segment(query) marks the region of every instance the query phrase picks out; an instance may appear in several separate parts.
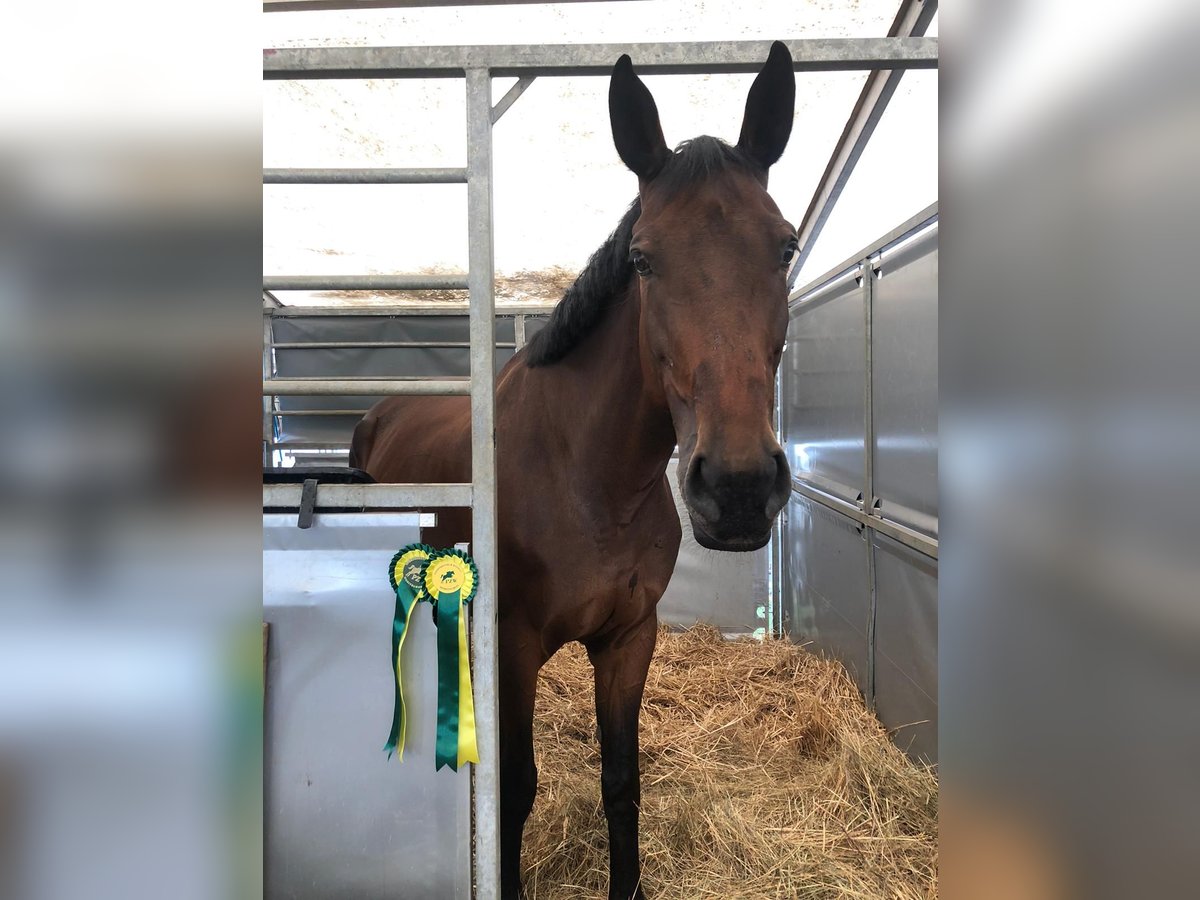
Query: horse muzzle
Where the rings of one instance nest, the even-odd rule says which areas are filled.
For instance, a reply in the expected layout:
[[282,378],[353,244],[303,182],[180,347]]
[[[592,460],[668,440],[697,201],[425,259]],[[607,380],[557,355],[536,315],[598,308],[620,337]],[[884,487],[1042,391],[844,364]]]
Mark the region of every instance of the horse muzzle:
[[733,552],[746,552],[760,549],[769,541],[773,521],[790,496],[791,478],[786,458],[776,445],[775,451],[764,455],[752,465],[733,468],[712,457],[696,454],[690,461],[681,488],[697,543],[709,549]]

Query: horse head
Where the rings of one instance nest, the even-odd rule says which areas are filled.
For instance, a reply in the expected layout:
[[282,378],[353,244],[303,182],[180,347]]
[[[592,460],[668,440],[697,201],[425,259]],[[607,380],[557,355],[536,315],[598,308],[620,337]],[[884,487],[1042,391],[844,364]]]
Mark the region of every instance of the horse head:
[[790,52],[777,41],[749,91],[739,139],[733,146],[711,137],[696,138],[671,151],[665,142],[654,100],[625,55],[616,63],[610,83],[609,102],[614,144],[625,165],[638,176],[640,209],[629,246],[640,302],[639,346],[646,387],[669,408],[680,452],[679,483],[697,542],[710,549],[736,551],[756,550],[768,541],[773,520],[790,496],[791,480],[786,458],[773,433],[774,383],[788,324],[786,270],[797,248],[797,236],[767,192],[767,171],[785,149],[794,116],[795,80]]

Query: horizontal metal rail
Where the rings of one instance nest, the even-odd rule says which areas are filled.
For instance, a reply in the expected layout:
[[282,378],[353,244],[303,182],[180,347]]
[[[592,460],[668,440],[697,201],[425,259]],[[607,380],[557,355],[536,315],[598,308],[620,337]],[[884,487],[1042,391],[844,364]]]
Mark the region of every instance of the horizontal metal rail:
[[263,170],[263,184],[445,184],[466,183],[468,171],[464,168],[268,168]]
[[295,451],[301,453],[306,453],[314,451],[333,451],[330,453],[308,458],[329,458],[335,455],[348,454],[350,447],[350,440],[332,441],[316,441],[299,439],[297,440],[280,440],[273,443],[275,449]]
[[[464,77],[466,69],[487,69],[493,77],[609,75],[618,57],[629,53],[640,75],[731,73],[757,73],[768,55],[771,41],[736,41],[632,43],[603,44],[271,48],[263,51],[264,79],[343,78],[417,78]],[[938,67],[938,39],[925,37],[887,37],[879,38],[815,38],[784,41],[791,52],[795,71],[812,71],[934,68]]]
[[362,416],[369,410],[365,409],[308,409],[286,410],[274,409],[269,414],[276,417],[321,416]]
[[938,559],[938,540],[894,522],[865,512],[852,503],[819,490],[793,477],[792,484],[793,491],[820,505],[849,517],[859,524],[872,529],[934,559]]
[[[465,483],[447,483],[443,484],[318,484],[315,508],[359,509],[367,508],[468,507],[472,502],[472,485]],[[263,486],[263,508],[299,508],[303,484],[268,484]]]
[[313,276],[279,275],[263,277],[263,289],[273,291],[310,291],[333,290],[351,291],[424,290],[467,290],[467,276],[461,272],[442,275],[410,274],[330,276]]
[[594,2],[594,0],[263,0],[263,12],[330,10],[355,10],[385,8],[398,8],[527,4],[532,5],[571,2]]
[[[312,342],[293,342],[273,343],[269,345],[272,349],[439,349],[462,349],[471,347],[469,341],[336,341],[316,341]],[[514,349],[517,345],[511,342],[496,342],[497,349]]]
[[[378,306],[361,304],[350,306],[307,306],[263,307],[262,313],[273,318],[306,317],[374,316],[386,318],[412,316],[455,316],[464,317],[469,314],[469,306],[463,301],[447,301],[419,304]],[[533,305],[496,305],[495,318],[522,316],[546,317],[552,313],[558,301],[554,303]]]
[[470,380],[390,379],[292,379],[272,378],[263,380],[262,392],[264,396],[375,396],[430,395],[435,396],[466,395],[470,393]]

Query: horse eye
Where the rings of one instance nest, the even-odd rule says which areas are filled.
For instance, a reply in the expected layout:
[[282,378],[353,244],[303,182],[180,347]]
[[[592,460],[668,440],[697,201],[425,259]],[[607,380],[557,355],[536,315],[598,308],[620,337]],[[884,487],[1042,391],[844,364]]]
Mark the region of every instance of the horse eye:
[[785,247],[782,256],[782,265],[785,266],[789,265],[798,249],[798,240],[793,237]]
[[631,260],[636,271],[639,275],[644,276],[649,275],[652,271],[649,262],[641,252],[636,250],[631,252]]

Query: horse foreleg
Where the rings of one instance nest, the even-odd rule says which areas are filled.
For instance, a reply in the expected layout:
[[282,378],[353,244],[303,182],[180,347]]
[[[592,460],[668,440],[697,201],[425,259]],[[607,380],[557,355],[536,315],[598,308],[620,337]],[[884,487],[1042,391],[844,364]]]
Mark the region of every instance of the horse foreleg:
[[601,777],[602,797],[608,824],[610,856],[610,900],[645,900],[641,887],[638,841],[638,822],[640,799],[640,776],[638,764],[638,723],[643,690],[657,635],[657,619],[652,615],[632,628],[587,645],[595,676],[597,719],[600,730],[602,772]]
[[537,645],[533,640],[526,642],[513,635],[502,635],[499,665],[499,687],[501,892],[502,900],[515,900],[522,896],[520,863],[523,829],[533,805],[537,783],[537,771],[534,759],[532,726],[537,675],[543,660],[540,654],[529,650]]

